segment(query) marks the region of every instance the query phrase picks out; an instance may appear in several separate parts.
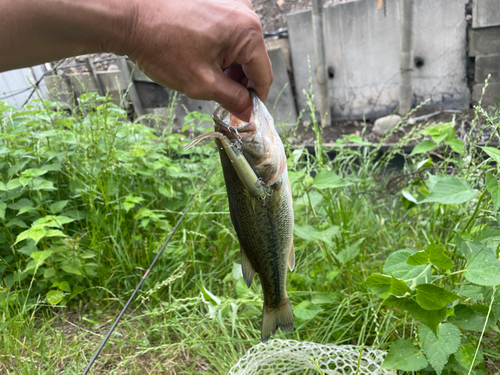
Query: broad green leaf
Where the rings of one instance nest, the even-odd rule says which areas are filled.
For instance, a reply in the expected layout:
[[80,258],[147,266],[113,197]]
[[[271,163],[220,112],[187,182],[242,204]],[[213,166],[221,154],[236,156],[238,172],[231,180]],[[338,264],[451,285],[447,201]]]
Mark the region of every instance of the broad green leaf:
[[222,302],[221,301],[219,298],[214,295],[203,286],[201,286],[201,291],[203,298],[205,301],[213,304],[218,305]]
[[478,332],[482,332],[483,329],[486,322],[486,315],[479,312],[475,311],[471,308],[463,304],[459,304],[454,307],[454,315],[448,319],[452,323],[456,324],[460,328],[472,331]]
[[459,328],[452,324],[449,323],[439,324],[437,336],[430,328],[422,324],[419,329],[419,336],[422,342],[422,346],[425,354],[428,360],[438,375],[440,375],[445,365],[448,361],[449,356],[458,350],[461,338],[460,337],[460,332]]
[[340,229],[339,226],[333,225],[322,231],[317,230],[317,229],[310,225],[306,224],[307,225],[294,225],[294,234],[299,237],[307,241],[322,241],[328,244],[333,244],[332,238],[339,233]]
[[452,123],[445,123],[447,124],[442,124],[429,128],[423,130],[420,134],[431,136],[434,142],[438,144],[446,140],[447,141],[455,138],[455,131]]
[[52,305],[56,305],[60,302],[61,302],[64,297],[64,292],[63,292],[59,290],[50,290],[46,295],[47,302],[51,304]]
[[416,296],[416,300],[419,305],[423,308],[427,310],[438,310],[444,307],[449,303],[459,298],[459,296],[447,290],[435,285],[431,284],[420,284],[416,286],[417,293]]
[[391,284],[389,292],[394,295],[398,297],[402,297],[408,294],[411,294],[411,290],[406,283],[402,280],[398,279],[393,276],[392,276],[391,280]]
[[17,251],[28,256],[29,256],[34,252],[38,250],[35,242],[33,241],[27,241],[27,245],[23,247],[18,250]]
[[500,285],[500,260],[486,248],[485,249],[472,258],[472,259],[467,265],[464,275],[467,280],[475,284],[485,286],[495,286]]
[[49,206],[49,208],[52,214],[56,214],[63,210],[67,205],[69,202],[69,200],[62,200],[64,201],[59,201],[54,203]]
[[347,186],[353,184],[346,181],[332,171],[322,171],[317,174],[314,179],[313,187],[320,190],[324,189],[333,188],[337,188]]
[[429,187],[430,195],[419,203],[428,202],[435,202],[443,204],[455,204],[464,203],[470,200],[476,195],[476,191],[470,188],[470,186],[466,182],[459,178],[454,176],[445,175],[443,176],[436,176],[435,183],[432,187]]
[[67,292],[71,292],[71,289],[69,283],[67,281],[63,281],[58,284],[58,288],[63,291]]
[[373,146],[373,143],[365,141],[359,136],[352,134],[343,136],[349,141],[355,144],[366,146]]
[[7,206],[8,205],[4,202],[0,201],[0,218],[3,220],[5,220],[5,214]]
[[468,284],[464,286],[463,287],[460,294],[465,297],[473,300],[476,301],[484,299],[483,290],[482,286],[470,285],[472,284]]
[[465,151],[464,143],[460,140],[456,138],[453,138],[446,141],[446,143],[450,146],[453,151],[462,155],[464,155]]
[[235,289],[238,297],[240,297],[240,298],[250,293],[250,290],[246,285],[243,278],[241,278],[237,281]]
[[347,245],[346,247],[336,254],[335,255],[337,259],[338,259],[340,263],[345,264],[356,257],[360,252],[361,248],[360,247],[361,243],[365,240],[363,238],[359,240],[356,243]]
[[492,147],[479,147],[495,161],[499,164],[500,164],[500,150],[496,148]]
[[421,370],[428,366],[428,362],[424,355],[415,347],[411,341],[403,339],[399,339],[392,344],[381,368],[389,369],[406,371],[408,372]]
[[294,316],[300,319],[305,321],[313,319],[315,316],[323,310],[322,308],[309,301],[302,301],[301,303],[293,308],[293,312]]
[[454,264],[452,260],[448,256],[444,254],[444,250],[435,244],[433,242],[427,246],[425,250],[420,251],[412,255],[407,259],[407,263],[411,265],[421,265],[430,263],[442,269],[449,269],[453,268]]
[[403,189],[402,192],[403,197],[407,199],[409,201],[414,203],[418,203],[417,199],[408,191]]
[[74,219],[64,216],[47,215],[47,216],[41,218],[37,220],[33,223],[33,226],[42,227],[49,227],[62,228],[63,225],[74,221]]
[[232,275],[235,280],[238,280],[243,276],[241,264],[233,262]]
[[389,296],[389,292],[391,285],[391,278],[392,277],[380,274],[374,273],[369,275],[367,279],[363,283],[368,289],[380,297],[385,298]]
[[47,190],[45,191],[58,190],[53,186],[53,182],[51,181],[45,180],[41,178],[36,178],[33,180],[32,189],[35,190]]
[[21,182],[19,178],[16,178],[9,181],[6,186],[7,190],[13,190],[22,186]]
[[439,310],[426,310],[419,306],[417,302],[412,299],[408,298],[400,298],[393,296],[389,296],[383,303],[388,306],[392,306],[406,311],[415,319],[429,327],[434,331],[436,331],[438,325],[446,318],[447,314],[446,307]]
[[433,142],[428,140],[424,140],[415,146],[410,154],[410,156],[417,154],[420,154],[425,153],[432,150],[436,148],[438,146]]
[[6,186],[3,182],[0,181],[0,191],[6,191],[8,190]]
[[62,169],[62,165],[59,163],[54,163],[52,164],[46,164],[41,167],[41,169],[48,171],[59,171]]
[[28,226],[25,222],[18,218],[14,218],[10,219],[6,225],[6,226],[10,228],[11,227],[16,226],[20,228],[28,228]]
[[56,272],[54,268],[53,267],[49,267],[45,269],[44,274],[44,278],[51,278],[55,276],[56,274]]
[[47,232],[44,228],[37,227],[33,227],[23,232],[22,232],[17,236],[15,244],[19,242],[28,238],[30,238],[36,242],[34,243],[38,243],[41,239],[45,237]]
[[46,170],[34,168],[30,169],[28,169],[24,171],[23,171],[21,175],[24,177],[37,177],[45,174],[49,171]]
[[82,273],[80,269],[80,265],[74,262],[68,261],[61,263],[61,269],[66,272],[71,274],[82,275]]
[[45,260],[53,254],[53,251],[51,250],[45,250],[43,251],[38,251],[32,252],[30,256],[35,260],[37,268],[44,264]]
[[491,172],[487,172],[486,175],[485,181],[486,183],[486,187],[491,196],[495,211],[497,211],[500,206],[500,181],[499,181],[495,178]]
[[23,214],[27,212],[35,210],[35,207],[29,206],[24,206],[23,208],[22,206],[17,214],[18,216]]
[[168,198],[173,198],[175,195],[175,191],[171,188],[167,189],[166,187],[160,187],[158,190],[161,194]]
[[423,160],[417,163],[416,168],[418,170],[429,167],[432,165],[432,158],[429,157],[429,158]]
[[491,254],[495,257],[495,252],[488,246],[481,242],[477,241],[462,241],[458,249],[459,253],[465,257],[469,262],[475,258],[478,254],[482,252],[486,252]]
[[480,364],[484,362],[484,359],[482,350],[478,350],[476,356],[476,346],[471,343],[469,343],[464,346],[460,347],[457,352],[454,353],[455,358],[461,367],[468,370],[472,367],[473,368]]
[[[417,266],[413,266],[406,263],[408,257],[418,251],[417,249],[403,249],[395,252],[390,255],[387,259],[383,267],[383,273],[387,275],[392,275],[398,279],[407,280],[413,279],[422,273],[425,269],[426,265]],[[424,275],[420,278],[424,279]]]

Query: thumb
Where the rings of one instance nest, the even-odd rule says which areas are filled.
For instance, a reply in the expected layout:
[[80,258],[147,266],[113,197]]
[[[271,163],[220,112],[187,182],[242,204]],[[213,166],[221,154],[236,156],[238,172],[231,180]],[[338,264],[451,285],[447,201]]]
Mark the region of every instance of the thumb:
[[213,100],[217,102],[225,109],[238,118],[244,121],[249,121],[252,109],[252,101],[248,89],[244,86],[228,77],[222,72],[217,76],[217,84],[213,92]]

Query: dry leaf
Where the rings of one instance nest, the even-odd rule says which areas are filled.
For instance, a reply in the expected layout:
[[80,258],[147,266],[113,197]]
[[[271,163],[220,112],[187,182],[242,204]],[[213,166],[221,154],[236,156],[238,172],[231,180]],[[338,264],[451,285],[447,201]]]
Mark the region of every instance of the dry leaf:
[[278,0],[277,3],[277,4],[281,9],[284,4],[285,4],[285,0]]

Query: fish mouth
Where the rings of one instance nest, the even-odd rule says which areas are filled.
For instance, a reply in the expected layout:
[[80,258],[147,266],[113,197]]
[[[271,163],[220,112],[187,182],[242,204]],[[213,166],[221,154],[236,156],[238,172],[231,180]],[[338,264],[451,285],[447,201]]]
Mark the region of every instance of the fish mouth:
[[243,142],[247,139],[255,135],[260,131],[262,124],[259,114],[262,113],[262,109],[263,103],[261,102],[253,89],[249,89],[250,94],[253,102],[251,116],[248,122],[244,121],[233,115],[223,108],[219,106],[214,112],[212,117],[216,125],[215,130],[223,134],[230,139],[237,139]]
[[280,138],[276,131],[272,117],[263,103],[259,99],[254,90],[249,89],[253,104],[250,121],[243,121],[219,106],[214,112],[213,117],[215,124],[215,131],[220,133],[227,137],[232,143],[241,143],[243,154],[257,174],[262,179],[267,187],[277,182],[282,175],[286,170],[286,157],[282,143]]

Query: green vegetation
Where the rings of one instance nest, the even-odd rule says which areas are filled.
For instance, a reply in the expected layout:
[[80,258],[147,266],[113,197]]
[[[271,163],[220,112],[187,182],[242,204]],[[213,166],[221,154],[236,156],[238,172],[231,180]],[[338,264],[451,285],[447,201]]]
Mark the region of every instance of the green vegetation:
[[[216,150],[212,143],[182,152],[187,140],[183,134],[172,134],[172,121],[158,122],[152,127],[125,121],[126,113],[102,97],[86,93],[73,115],[58,104],[39,100],[21,112],[0,103],[0,327],[0,372],[12,374],[54,373],[79,374],[140,279],[133,272],[134,267],[147,268],[194,193],[193,205],[94,367],[100,373],[225,373],[251,346],[259,343],[262,300],[258,279],[249,290],[241,278],[239,247],[228,214],[226,192]],[[389,351],[385,367],[421,374],[485,374],[500,371],[499,331],[500,301],[500,276],[498,210],[500,203],[500,152],[496,147],[500,122],[498,113],[488,114],[479,107],[473,125],[486,124],[492,132],[487,145],[478,148],[476,135],[466,144],[455,138],[454,123],[408,127],[401,141],[387,152],[357,136],[347,136],[327,150],[321,141],[321,131],[313,116],[311,123],[316,135],[315,156],[285,142],[296,217],[295,237],[296,269],[288,276],[288,289],[296,320],[294,333],[276,337],[324,343],[366,345]],[[184,131],[199,132],[212,123],[209,116],[191,113],[186,116]],[[390,162],[397,155],[405,156],[402,169],[390,169]],[[410,155],[402,153],[403,146],[415,141],[419,142]],[[199,190],[214,165],[215,169],[203,190]]]

